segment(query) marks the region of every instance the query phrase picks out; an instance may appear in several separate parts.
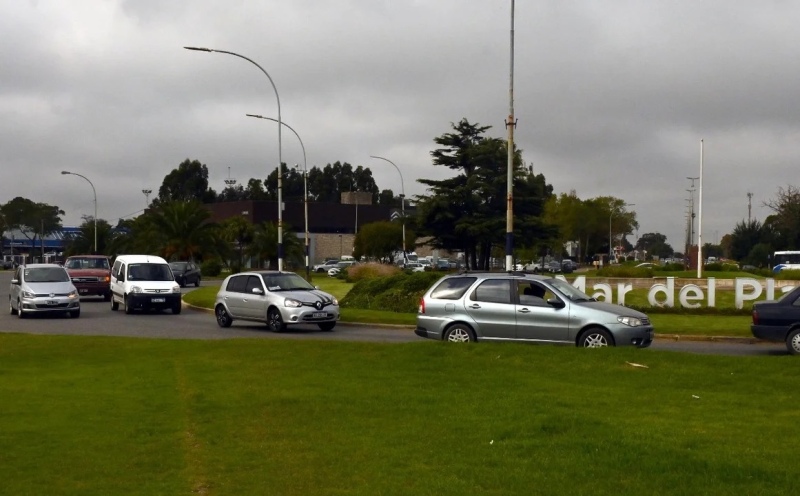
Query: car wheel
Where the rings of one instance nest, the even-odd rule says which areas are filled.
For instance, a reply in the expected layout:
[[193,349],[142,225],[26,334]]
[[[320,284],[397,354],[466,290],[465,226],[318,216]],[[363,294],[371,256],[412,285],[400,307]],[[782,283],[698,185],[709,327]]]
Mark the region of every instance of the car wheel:
[[198,276],[195,282],[195,287],[200,287],[201,278],[202,277]]
[[323,323],[318,323],[319,328],[323,331],[332,331],[336,325],[336,322],[327,322]]
[[182,305],[181,302],[178,302],[178,303],[172,306],[171,310],[174,315],[176,315],[180,314],[182,309]]
[[69,314],[71,318],[79,318],[80,316],[80,309],[77,310],[71,311],[70,310]]
[[223,328],[227,328],[231,326],[233,320],[229,314],[224,306],[220,304],[215,309],[215,315],[218,325]]
[[610,334],[605,330],[598,328],[591,328],[582,335],[577,344],[579,347],[594,348],[610,346],[614,346],[614,341]]
[[13,307],[13,305],[11,297],[9,297],[9,311],[10,315],[15,315],[17,314],[17,310]]
[[286,330],[286,325],[283,321],[280,313],[277,309],[273,308],[269,310],[267,318],[267,324],[272,331],[277,332],[282,332]]
[[119,307],[119,303],[114,299],[113,294],[110,295],[111,303],[111,310],[113,311],[117,311]]
[[21,319],[26,317],[26,315],[24,312],[22,304],[20,300],[18,298],[17,305],[17,316]]
[[800,354],[800,328],[796,328],[787,335],[786,342],[787,348],[790,354],[795,355]]
[[131,305],[131,300],[130,296],[126,295],[123,297],[124,301],[125,308],[124,310],[126,314],[132,314],[133,310],[133,309]]
[[103,294],[104,301],[107,302],[111,301],[111,293],[109,292]]
[[464,324],[454,324],[447,329],[444,335],[444,340],[451,342],[467,342],[476,341],[474,333],[470,327]]
[[186,287],[185,281],[184,283],[183,281],[179,283],[179,286],[182,288]]

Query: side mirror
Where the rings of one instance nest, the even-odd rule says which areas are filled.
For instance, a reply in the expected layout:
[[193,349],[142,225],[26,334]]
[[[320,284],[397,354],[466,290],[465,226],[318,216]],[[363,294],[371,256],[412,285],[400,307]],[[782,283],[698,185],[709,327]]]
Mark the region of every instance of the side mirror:
[[548,300],[547,299],[548,306],[549,305],[555,308],[563,308],[567,305],[563,301],[557,298],[552,298]]
[[10,283],[13,285],[19,285],[20,283],[21,282],[17,279],[12,279]]
[[262,289],[257,287],[256,287],[252,289],[252,293],[260,295],[263,295],[264,293]]

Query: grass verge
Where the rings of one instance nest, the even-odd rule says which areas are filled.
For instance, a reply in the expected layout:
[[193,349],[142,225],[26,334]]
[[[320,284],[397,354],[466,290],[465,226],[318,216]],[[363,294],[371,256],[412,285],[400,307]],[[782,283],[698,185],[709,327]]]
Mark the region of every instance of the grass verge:
[[398,344],[265,340],[196,341],[0,334],[0,469],[3,494],[282,494],[444,495],[483,494],[789,494],[797,476],[791,463],[800,437],[790,426],[796,418],[797,362],[790,357],[721,357],[626,349],[587,350],[565,347],[494,344],[458,346],[428,341]]

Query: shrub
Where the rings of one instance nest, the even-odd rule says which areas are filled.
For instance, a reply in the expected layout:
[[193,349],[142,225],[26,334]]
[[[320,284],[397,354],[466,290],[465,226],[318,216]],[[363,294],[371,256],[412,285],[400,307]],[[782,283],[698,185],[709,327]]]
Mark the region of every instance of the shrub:
[[202,262],[201,267],[201,275],[208,277],[215,277],[220,275],[222,268],[221,262],[217,259],[210,259]]
[[441,277],[441,273],[433,272],[416,272],[409,274],[401,273],[391,276],[385,277],[365,278],[355,283],[344,299],[340,303],[342,307],[353,308],[386,310],[397,312],[416,312],[420,299],[427,289]]
[[723,266],[721,263],[715,262],[714,263],[710,263],[705,265],[704,270],[710,272],[719,272],[723,271]]
[[397,274],[402,270],[398,267],[393,265],[370,262],[368,263],[355,265],[347,269],[346,274],[346,278],[348,282],[356,282],[364,279],[380,277],[385,277]]
[[783,270],[772,276],[778,280],[800,280],[800,270]]
[[601,277],[637,278],[652,278],[653,268],[636,268],[636,267],[620,265],[621,266],[608,266],[598,270],[596,276]]

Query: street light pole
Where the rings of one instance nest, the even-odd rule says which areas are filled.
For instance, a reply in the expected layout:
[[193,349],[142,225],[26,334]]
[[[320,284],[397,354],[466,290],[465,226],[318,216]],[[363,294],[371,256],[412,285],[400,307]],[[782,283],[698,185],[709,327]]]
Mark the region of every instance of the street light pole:
[[406,246],[405,214],[404,211],[405,198],[404,187],[404,180],[401,172],[398,166],[388,159],[380,156],[369,156],[372,158],[383,160],[389,163],[395,167],[399,174],[401,179],[401,206],[402,228],[402,240],[403,258],[403,262],[407,263]]
[[308,210],[307,167],[306,151],[302,140],[296,130],[286,123],[273,118],[252,114],[246,114],[246,116],[256,118],[268,120],[275,122],[286,127],[293,132],[298,139],[303,153],[304,167],[304,206],[305,228],[305,256],[306,274],[308,280],[310,278],[309,233]]
[[[278,190],[278,270],[282,272],[284,255],[283,250],[283,234],[282,211],[282,126],[278,125],[278,168],[277,174]],[[199,47],[183,47],[188,50],[215,53],[221,53],[235,56],[248,61],[260,69],[268,78],[274,90],[277,102],[277,122],[281,125],[281,112],[279,95],[276,87],[271,77],[266,70],[250,58],[233,52]]]
[[62,171],[61,174],[64,175],[74,175],[82,178],[88,182],[92,188],[93,192],[94,200],[94,253],[97,254],[98,253],[97,246],[97,200],[96,191],[94,186],[92,182],[86,177],[80,174],[72,172],[66,171]]
[[[612,229],[612,218],[617,208],[613,207],[611,210],[609,218],[609,263],[610,265],[613,254]],[[623,203],[622,207],[634,206],[636,204],[631,204]]]

